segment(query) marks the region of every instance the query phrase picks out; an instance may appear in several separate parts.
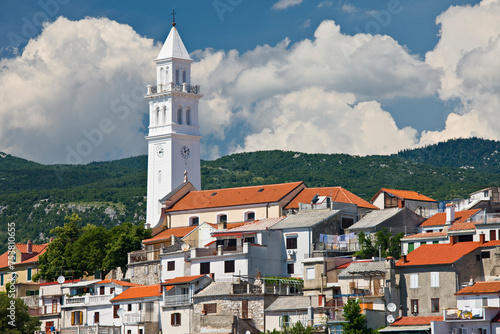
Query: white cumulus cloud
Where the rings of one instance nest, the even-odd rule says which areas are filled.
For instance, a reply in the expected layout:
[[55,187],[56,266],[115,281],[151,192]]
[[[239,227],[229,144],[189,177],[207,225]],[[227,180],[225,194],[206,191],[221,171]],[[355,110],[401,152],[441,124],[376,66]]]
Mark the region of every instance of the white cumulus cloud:
[[272,9],[277,10],[283,10],[300,4],[304,1],[302,0],[279,0],[279,1],[275,3],[272,7]]

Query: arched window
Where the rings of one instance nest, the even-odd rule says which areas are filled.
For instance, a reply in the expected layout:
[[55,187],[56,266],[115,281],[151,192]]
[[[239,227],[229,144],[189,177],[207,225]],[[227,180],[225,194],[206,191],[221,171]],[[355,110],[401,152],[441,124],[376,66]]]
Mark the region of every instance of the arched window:
[[227,222],[227,214],[219,214],[217,217],[217,222],[219,223],[223,222]]
[[177,113],[177,122],[178,124],[182,124],[182,107],[179,107]]
[[164,125],[166,123],[167,115],[166,106],[163,106],[163,111],[162,116]]
[[156,114],[155,125],[161,124],[160,123],[160,110],[158,106],[156,109]]
[[169,68],[168,65],[165,69],[164,77],[162,79],[164,84],[167,84],[168,82],[168,72]]
[[186,83],[187,82],[186,77],[186,70],[183,70],[182,75],[183,84],[184,83]]
[[175,72],[175,81],[176,85],[177,85],[181,84],[179,83],[180,79],[179,74],[179,69],[176,69]]
[[158,183],[161,183],[161,179],[162,173],[160,170],[158,173]]
[[186,123],[187,125],[191,125],[191,111],[189,107],[188,106],[186,113]]
[[198,226],[199,224],[199,217],[190,217],[189,220],[189,225],[192,226]]
[[166,81],[164,81],[165,75],[165,70],[162,66],[160,69],[159,79],[159,83],[162,84]]

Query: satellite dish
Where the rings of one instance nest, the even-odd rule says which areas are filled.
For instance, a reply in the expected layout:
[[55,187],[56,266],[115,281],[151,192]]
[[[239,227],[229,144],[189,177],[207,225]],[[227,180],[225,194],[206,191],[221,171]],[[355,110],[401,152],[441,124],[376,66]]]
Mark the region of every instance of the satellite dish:
[[387,322],[390,324],[394,323],[395,319],[393,315],[389,314],[387,317]]
[[60,284],[63,284],[65,282],[65,278],[64,276],[60,276],[57,278],[57,282]]
[[316,204],[314,203],[318,202],[319,198],[319,195],[317,194],[312,198],[311,203],[312,204]]
[[125,313],[125,309],[121,308],[120,307],[117,311],[117,315],[120,317],[122,317]]
[[184,243],[183,245],[182,243],[181,250],[184,251],[188,251],[190,249],[190,245],[186,243]]
[[387,306],[387,310],[390,312],[395,312],[397,310],[397,306],[393,303],[389,303]]

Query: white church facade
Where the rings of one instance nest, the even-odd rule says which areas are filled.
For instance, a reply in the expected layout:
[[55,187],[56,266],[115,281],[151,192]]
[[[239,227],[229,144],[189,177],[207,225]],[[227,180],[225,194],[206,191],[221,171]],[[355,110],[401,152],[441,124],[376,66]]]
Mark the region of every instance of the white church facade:
[[189,182],[197,189],[201,189],[200,162],[200,138],[198,115],[198,104],[201,97],[199,86],[191,85],[191,59],[179,35],[174,22],[173,26],[155,62],[157,78],[156,85],[148,85],[146,98],[149,102],[149,132],[146,138],[148,145],[148,164],[147,205],[146,223],[153,227],[159,224],[161,213],[161,205],[160,200],[183,183],[185,177],[189,177]]

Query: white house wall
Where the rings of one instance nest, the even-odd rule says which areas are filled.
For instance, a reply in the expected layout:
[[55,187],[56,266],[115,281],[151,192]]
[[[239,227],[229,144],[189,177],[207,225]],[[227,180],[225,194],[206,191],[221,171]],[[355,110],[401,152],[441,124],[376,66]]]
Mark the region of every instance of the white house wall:
[[[190,306],[186,307],[175,307],[175,309],[169,308],[162,308],[161,314],[162,332],[164,334],[187,334],[192,333],[191,324],[191,312]],[[174,313],[180,313],[181,317],[181,322],[179,326],[172,326],[171,319],[171,315]]]
[[[191,274],[185,272],[186,267],[187,263],[185,261],[185,256],[186,256],[184,252],[177,252],[161,256],[161,280],[163,281],[174,278],[179,277],[185,276],[189,276]],[[173,261],[175,262],[175,269],[171,271],[168,270],[168,262]]]

